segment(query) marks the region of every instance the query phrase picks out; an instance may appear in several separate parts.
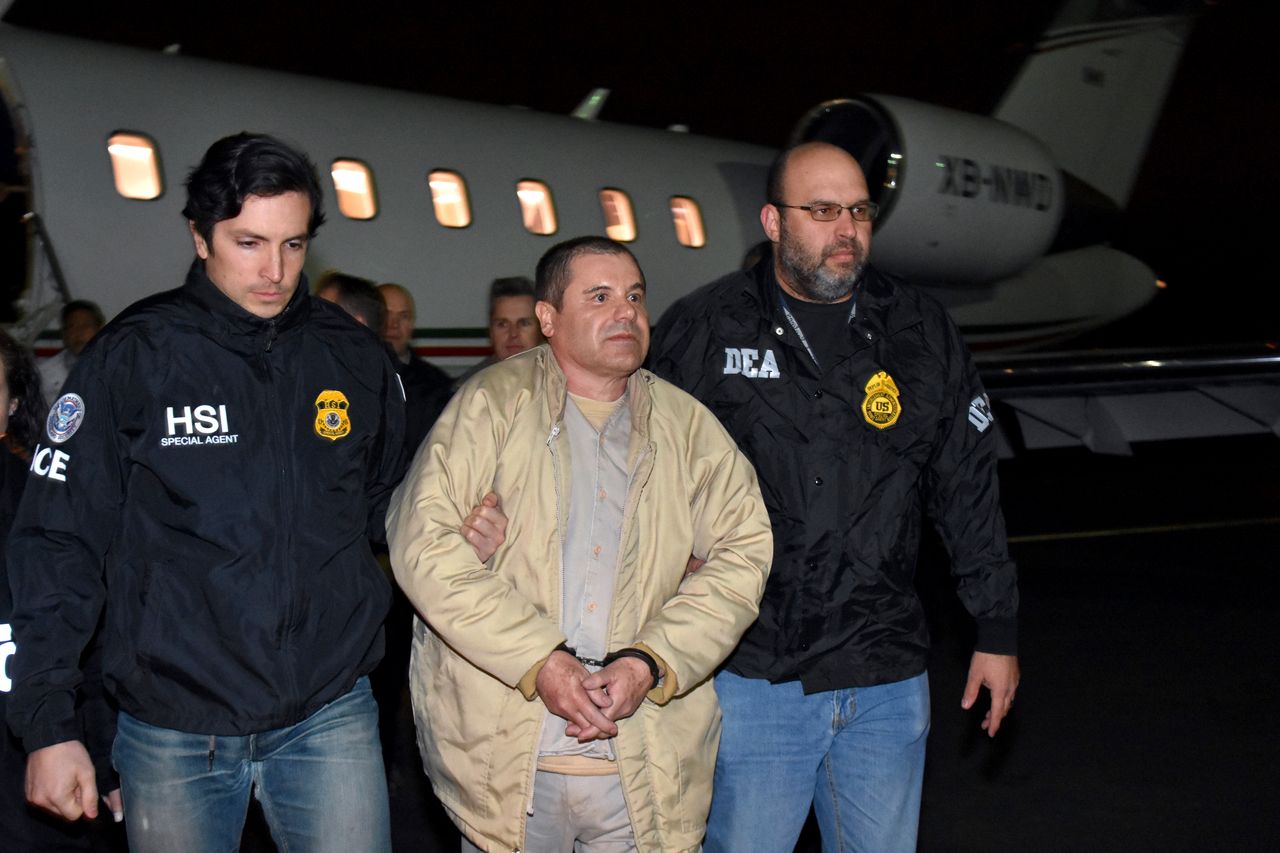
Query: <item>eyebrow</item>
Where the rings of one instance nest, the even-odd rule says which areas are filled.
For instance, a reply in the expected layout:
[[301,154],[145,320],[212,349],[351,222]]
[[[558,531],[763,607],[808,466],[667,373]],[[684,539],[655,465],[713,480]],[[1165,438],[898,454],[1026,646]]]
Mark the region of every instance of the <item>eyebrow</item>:
[[813,205],[826,204],[839,205],[846,207],[864,203],[868,203],[872,200],[868,197],[864,197],[847,205],[843,205],[842,202],[832,199],[828,199],[820,198],[812,200],[807,204],[811,206]]
[[[611,285],[601,283],[590,287],[583,291],[583,295],[590,296],[600,292],[609,292],[613,289]],[[628,293],[639,290],[647,293],[647,284],[643,281],[638,281],[626,286],[625,292]]]
[[[247,229],[234,229],[229,233],[236,238],[249,238],[265,242],[271,242],[270,238]],[[288,242],[301,240],[305,241],[309,239],[309,235],[306,233],[285,237],[281,242]]]

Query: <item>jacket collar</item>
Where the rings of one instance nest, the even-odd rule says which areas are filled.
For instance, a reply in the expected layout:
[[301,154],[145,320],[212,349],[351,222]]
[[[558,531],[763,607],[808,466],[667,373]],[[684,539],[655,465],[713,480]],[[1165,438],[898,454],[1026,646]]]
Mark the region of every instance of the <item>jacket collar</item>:
[[269,347],[274,340],[299,328],[305,323],[310,313],[309,285],[305,274],[301,275],[296,290],[280,314],[270,318],[262,318],[252,314],[230,299],[208,278],[203,260],[197,257],[191,265],[182,289],[199,311],[205,314],[209,320],[208,329],[219,340],[229,347],[239,351],[257,351]]
[[[567,381],[548,343],[544,342],[534,349],[535,357],[540,361],[546,381],[546,399],[547,413],[551,423],[556,426],[562,423],[568,399]],[[626,394],[631,411],[633,439],[638,437],[647,441],[649,417],[652,409],[650,387],[656,378],[646,370],[639,369],[628,378]]]

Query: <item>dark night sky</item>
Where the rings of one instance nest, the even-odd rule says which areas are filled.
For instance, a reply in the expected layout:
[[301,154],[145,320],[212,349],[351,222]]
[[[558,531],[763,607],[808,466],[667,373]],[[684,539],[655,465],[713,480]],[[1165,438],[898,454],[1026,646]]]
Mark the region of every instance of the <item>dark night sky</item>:
[[[514,12],[512,4],[460,3],[381,4],[256,2],[250,7],[209,4],[65,3],[54,0],[17,0],[6,18],[13,23],[151,48],[179,42],[187,54],[486,102],[568,113],[594,85],[613,89],[601,120],[660,127],[679,122],[702,134],[780,146],[796,119],[821,100],[867,92],[898,94],[973,112],[988,113],[1060,3],[1054,0],[1024,2],[901,0],[890,3],[796,4],[776,16],[765,3],[530,4],[531,13]],[[1280,218],[1272,211],[1280,183],[1280,166],[1273,152],[1280,129],[1280,101],[1273,83],[1280,17],[1275,3],[1226,0],[1203,5],[1115,245],[1147,261],[1171,286],[1152,307],[1089,343],[1149,345],[1280,339],[1276,276],[1264,265]]]

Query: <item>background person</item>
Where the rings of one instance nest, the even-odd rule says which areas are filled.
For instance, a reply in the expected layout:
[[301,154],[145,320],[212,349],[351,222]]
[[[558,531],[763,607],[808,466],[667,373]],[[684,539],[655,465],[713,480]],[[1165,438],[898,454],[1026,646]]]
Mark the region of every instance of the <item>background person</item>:
[[380,337],[385,326],[386,306],[380,293],[371,280],[331,270],[322,276],[315,288],[315,295],[319,298],[337,305],[359,323],[372,331]]
[[54,396],[62,387],[72,367],[86,346],[105,324],[103,312],[97,304],[88,300],[72,300],[62,307],[60,315],[61,334],[63,348],[60,352],[40,360],[38,366],[41,376],[41,386],[49,396]]
[[494,279],[490,287],[489,297],[488,332],[492,354],[463,373],[455,382],[455,389],[482,369],[540,344],[544,340],[535,311],[534,283],[526,277],[518,276]]
[[416,451],[450,396],[453,387],[452,380],[448,374],[413,351],[411,344],[416,321],[416,306],[412,296],[406,288],[394,283],[386,283],[377,287],[386,307],[386,317],[383,329],[384,340],[391,346],[396,356],[396,368],[406,391],[406,446],[410,457]]
[[[43,431],[46,409],[40,390],[39,374],[29,352],[4,331],[0,331],[0,544],[8,537],[26,481],[32,451]],[[20,741],[0,723],[0,838],[4,838],[4,849],[13,853],[54,853],[58,851],[86,851],[92,849],[90,829],[86,824],[68,824],[29,805],[25,797],[26,753]],[[100,672],[95,669],[86,684],[93,688],[93,700],[83,708],[99,791],[109,791],[109,810],[118,816],[122,811],[118,780],[110,765],[110,746],[114,733],[114,716],[102,695]],[[0,550],[0,722],[3,718],[12,684],[12,665],[18,650],[10,626],[12,599],[9,588],[7,564]]]

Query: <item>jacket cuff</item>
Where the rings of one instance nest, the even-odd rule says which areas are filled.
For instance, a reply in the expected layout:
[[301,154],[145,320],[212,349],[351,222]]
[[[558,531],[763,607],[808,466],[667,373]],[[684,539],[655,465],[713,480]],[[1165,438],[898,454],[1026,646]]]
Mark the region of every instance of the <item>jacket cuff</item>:
[[110,760],[99,757],[92,757],[99,795],[103,797],[115,790],[121,788],[120,776],[111,765]]
[[1004,655],[1017,655],[1017,618],[1006,618],[1002,619],[977,619],[977,639],[975,650],[980,652]]
[[69,721],[59,724],[35,727],[27,731],[22,738],[22,744],[25,751],[29,754],[39,749],[69,741],[84,741],[84,736],[80,726],[74,722]]
[[636,642],[631,646],[643,651],[654,659],[663,675],[658,684],[645,695],[648,699],[658,705],[664,705],[674,697],[678,691],[678,679],[675,673],[662,657],[646,644],[641,642]]
[[534,664],[516,684],[517,688],[527,701],[532,701],[538,697],[536,681],[541,669],[554,651],[559,650],[558,646]]

